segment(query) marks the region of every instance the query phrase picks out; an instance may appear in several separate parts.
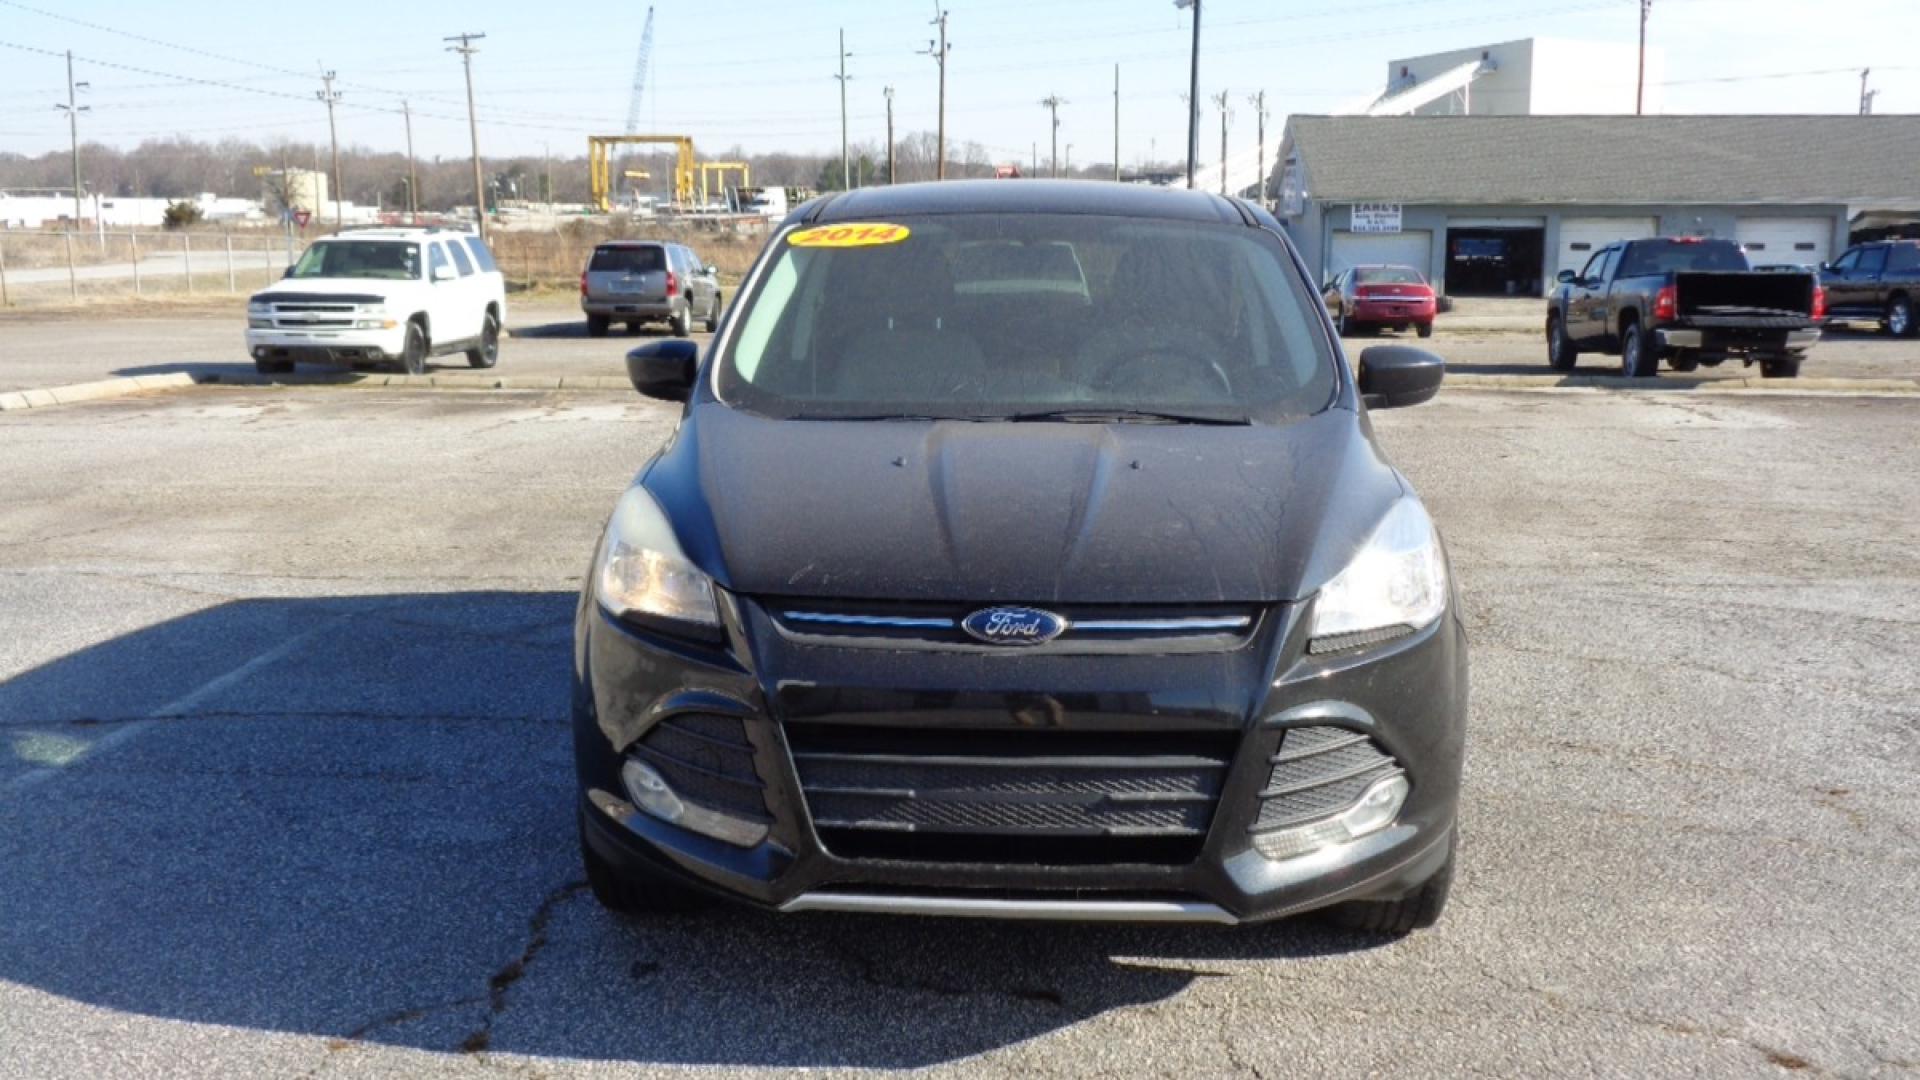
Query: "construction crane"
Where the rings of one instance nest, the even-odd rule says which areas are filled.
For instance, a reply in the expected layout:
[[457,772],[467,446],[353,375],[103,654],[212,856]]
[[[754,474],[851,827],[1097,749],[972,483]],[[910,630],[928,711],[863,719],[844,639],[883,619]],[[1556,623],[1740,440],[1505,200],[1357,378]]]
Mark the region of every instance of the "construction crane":
[[650,6],[648,10],[636,60],[631,96],[624,134],[634,135],[639,133],[640,114],[644,89],[649,68],[653,37],[654,9]]
[[614,146],[645,144],[667,144],[674,147],[676,158],[673,177],[673,203],[683,208],[692,204],[695,197],[696,164],[692,138],[682,135],[640,135],[588,136],[589,178],[591,200],[602,213],[609,212],[614,189],[611,153]]

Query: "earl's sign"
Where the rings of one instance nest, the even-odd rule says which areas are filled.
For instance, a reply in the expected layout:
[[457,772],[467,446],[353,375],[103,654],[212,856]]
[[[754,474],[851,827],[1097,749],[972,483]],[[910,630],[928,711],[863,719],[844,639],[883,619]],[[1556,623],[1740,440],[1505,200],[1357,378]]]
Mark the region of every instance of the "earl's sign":
[[1402,206],[1396,203],[1357,203],[1352,206],[1350,230],[1354,233],[1398,233],[1402,231]]

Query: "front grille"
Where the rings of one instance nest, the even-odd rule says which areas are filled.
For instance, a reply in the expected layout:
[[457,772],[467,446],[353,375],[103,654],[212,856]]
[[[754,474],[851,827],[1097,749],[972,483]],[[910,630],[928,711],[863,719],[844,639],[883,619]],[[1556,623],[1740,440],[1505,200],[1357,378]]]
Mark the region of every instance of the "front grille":
[[[1259,609],[1249,605],[1186,606],[1144,605],[1111,606],[1042,604],[1036,606],[1059,618],[1063,625],[1058,637],[1044,645],[1025,647],[1071,651],[1227,651],[1244,646],[1259,624]],[[768,601],[767,608],[780,632],[792,639],[843,646],[888,648],[941,647],[999,650],[1007,646],[981,642],[962,629],[967,616],[983,609],[999,607],[1023,608],[1018,604],[913,604],[781,599]]]
[[1272,769],[1252,831],[1261,832],[1297,826],[1328,817],[1352,806],[1368,786],[1381,779],[1402,772],[1395,759],[1363,733],[1346,728],[1325,726],[1288,729],[1272,762]]
[[1042,863],[1179,863],[1193,860],[1204,842],[1238,733],[1126,733],[1013,730],[937,730],[794,723],[785,727],[801,787],[818,835],[831,853],[847,857],[951,862]]
[[661,718],[629,752],[656,769],[678,796],[685,801],[764,824],[771,820],[764,796],[764,787],[753,765],[753,750],[739,718],[713,714],[683,713]]

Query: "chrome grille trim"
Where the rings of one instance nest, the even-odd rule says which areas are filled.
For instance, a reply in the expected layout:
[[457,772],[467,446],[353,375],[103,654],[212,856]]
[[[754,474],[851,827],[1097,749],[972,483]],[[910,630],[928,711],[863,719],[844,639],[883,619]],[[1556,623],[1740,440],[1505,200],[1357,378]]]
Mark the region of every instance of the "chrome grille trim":
[[780,612],[781,617],[791,621],[829,625],[913,629],[954,629],[957,625],[954,619],[931,617],[903,617],[800,611],[789,611]]

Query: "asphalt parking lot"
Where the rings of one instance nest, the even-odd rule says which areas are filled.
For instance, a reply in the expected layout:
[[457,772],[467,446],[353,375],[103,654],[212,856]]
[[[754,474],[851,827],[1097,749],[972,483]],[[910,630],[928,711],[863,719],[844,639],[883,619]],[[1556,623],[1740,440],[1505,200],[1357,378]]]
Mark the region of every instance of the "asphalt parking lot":
[[[1474,685],[1460,878],[1439,928],[1392,942],[1299,922],[1243,929],[1092,927],[713,913],[620,921],[593,905],[576,864],[565,709],[571,611],[594,537],[615,494],[673,424],[673,410],[624,394],[337,389],[196,389],[0,414],[0,1064],[3,1076],[621,1075],[674,1068],[911,1067],[1024,1075],[1743,1074],[1784,1071],[1883,1076],[1920,1070],[1920,834],[1919,585],[1913,521],[1920,520],[1920,398],[1456,392],[1374,423],[1447,532],[1473,642]],[[547,347],[620,350],[555,334]],[[221,322],[216,335],[231,363],[238,331]],[[6,327],[8,361],[29,351]]]
[[[174,313],[105,318],[94,312],[38,314],[25,310],[0,317],[0,392],[90,381],[114,376],[183,373],[250,376],[254,369],[244,349],[240,299]],[[623,353],[639,341],[665,335],[664,326],[648,326],[637,336],[617,327],[606,339],[589,338],[577,307],[565,297],[544,296],[533,300],[509,299],[508,331],[496,373],[505,376],[624,375]],[[1388,332],[1347,339],[1350,354],[1378,344],[1411,344],[1434,349],[1448,360],[1449,370],[1459,374],[1549,376],[1543,336],[1526,316],[1500,316],[1501,329],[1489,330],[1485,319],[1462,319],[1459,328],[1449,327],[1445,316],[1432,340]],[[1891,340],[1864,324],[1831,327],[1805,367],[1804,376],[1920,380],[1920,339]],[[1686,380],[1749,377],[1758,372],[1734,362],[1693,372]],[[1619,372],[1618,357],[1585,355],[1576,373],[1607,375]],[[431,362],[435,372],[469,372],[463,357],[450,355]],[[1531,312],[1532,304],[1508,302],[1501,310]],[[302,372],[323,373],[327,368],[304,366]],[[693,339],[704,344],[710,335],[695,333]]]

